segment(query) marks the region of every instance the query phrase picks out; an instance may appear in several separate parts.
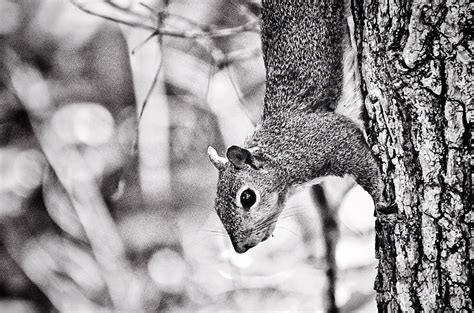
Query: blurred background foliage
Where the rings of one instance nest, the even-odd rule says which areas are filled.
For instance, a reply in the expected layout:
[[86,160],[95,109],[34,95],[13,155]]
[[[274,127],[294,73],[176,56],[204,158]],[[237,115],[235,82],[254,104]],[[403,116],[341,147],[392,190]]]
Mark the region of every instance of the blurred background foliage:
[[[324,248],[317,208],[307,189],[298,190],[290,200],[278,224],[273,238],[242,255],[235,254],[213,208],[217,173],[207,160],[206,147],[213,144],[222,153],[227,145],[240,144],[251,131],[261,112],[265,85],[265,77],[258,30],[259,1],[189,0],[158,1],[0,0],[0,312],[222,312],[303,311],[323,307],[325,279]],[[339,271],[337,301],[344,311],[374,311],[372,285],[374,268],[372,203],[369,196],[349,180],[336,179],[326,182],[324,186],[331,209],[338,210],[340,240],[336,255]],[[148,38],[156,28],[163,34]]]

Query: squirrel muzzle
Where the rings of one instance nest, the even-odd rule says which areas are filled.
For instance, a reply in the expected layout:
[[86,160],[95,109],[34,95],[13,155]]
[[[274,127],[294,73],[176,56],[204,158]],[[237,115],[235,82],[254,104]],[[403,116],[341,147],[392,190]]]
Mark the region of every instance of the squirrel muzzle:
[[272,234],[275,228],[276,222],[274,220],[271,224],[265,225],[265,228],[255,229],[251,229],[247,231],[243,231],[238,234],[232,234],[232,232],[229,232],[229,236],[231,240],[234,250],[238,253],[244,253],[251,248],[268,239]]

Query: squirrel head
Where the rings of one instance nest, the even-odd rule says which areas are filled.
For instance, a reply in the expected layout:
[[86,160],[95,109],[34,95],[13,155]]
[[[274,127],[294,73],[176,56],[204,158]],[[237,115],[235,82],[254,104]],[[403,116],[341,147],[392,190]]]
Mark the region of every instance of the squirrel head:
[[227,150],[226,157],[220,157],[212,147],[208,147],[208,154],[212,163],[219,171],[215,208],[230,238],[236,252],[243,253],[269,237],[273,232],[277,219],[285,204],[288,187],[281,179],[277,168],[273,166],[271,160],[260,151],[253,149],[249,150],[238,146],[232,146]]

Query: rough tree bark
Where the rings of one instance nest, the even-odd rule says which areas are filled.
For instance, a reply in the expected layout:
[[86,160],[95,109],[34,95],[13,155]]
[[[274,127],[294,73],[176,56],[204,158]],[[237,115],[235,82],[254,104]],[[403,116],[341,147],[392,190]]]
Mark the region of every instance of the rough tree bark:
[[472,18],[469,14],[469,2],[465,0],[427,1],[380,1],[356,0],[353,7],[357,28],[358,46],[360,54],[363,89],[368,116],[368,128],[369,140],[380,162],[386,185],[385,196],[398,207],[397,219],[391,222],[378,219],[376,226],[377,236],[376,253],[379,260],[378,273],[375,284],[379,312],[419,312],[448,311],[463,312],[472,310],[469,252],[469,200],[470,186],[469,163],[469,131],[467,119],[467,108],[471,99],[472,61],[469,43],[472,39],[467,29]]

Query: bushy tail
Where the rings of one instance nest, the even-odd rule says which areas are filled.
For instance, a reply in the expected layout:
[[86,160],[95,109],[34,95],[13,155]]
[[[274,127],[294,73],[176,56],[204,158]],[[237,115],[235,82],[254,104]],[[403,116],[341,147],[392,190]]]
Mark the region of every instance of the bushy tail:
[[345,49],[344,48],[343,71],[343,88],[341,97],[336,107],[335,112],[347,117],[359,126],[360,130],[364,130],[363,120],[361,116],[362,110],[362,97],[360,87],[361,82],[358,65],[357,55],[357,51],[354,34],[354,24],[351,12],[350,11],[350,7],[346,6],[346,11],[347,31],[343,42]]

